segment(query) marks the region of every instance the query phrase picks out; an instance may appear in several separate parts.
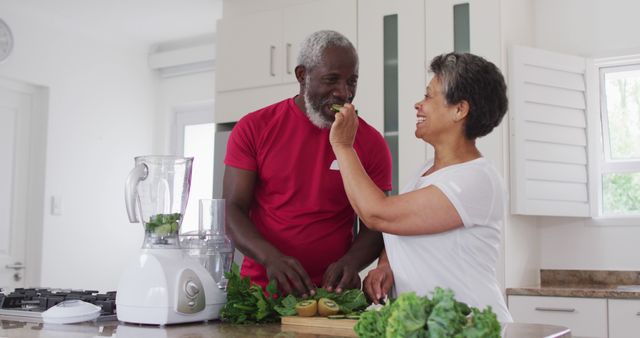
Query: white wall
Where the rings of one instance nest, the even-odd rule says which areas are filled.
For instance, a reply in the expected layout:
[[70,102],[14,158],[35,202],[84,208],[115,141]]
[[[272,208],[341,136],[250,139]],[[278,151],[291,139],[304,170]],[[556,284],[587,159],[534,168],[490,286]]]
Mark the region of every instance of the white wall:
[[[15,36],[14,54],[0,66],[0,75],[49,88],[45,188],[45,208],[43,224],[42,271],[40,285],[54,287],[94,289],[103,291],[115,289],[123,266],[137,254],[142,240],[142,227],[138,224],[129,224],[124,207],[123,194],[124,181],[133,163],[134,156],[151,152],[155,120],[155,82],[147,66],[147,46],[125,46],[98,40],[62,23],[35,17],[9,2],[2,2],[2,18],[11,26]],[[49,212],[51,195],[61,198],[62,214],[54,217]]]
[[[540,263],[540,248],[539,231],[536,217],[513,215],[509,214],[504,234],[504,286],[509,287],[514,287],[530,285],[538,284]],[[507,51],[510,46],[515,44],[524,45],[533,45],[533,6],[531,0],[511,0],[509,1],[501,1],[501,13],[500,17],[502,40],[501,50],[503,63],[502,69],[504,76],[508,79],[509,71],[507,64]],[[506,182],[510,182],[509,161],[509,111],[502,124],[501,142],[503,154],[502,160],[503,174]]]
[[533,0],[535,27],[535,43],[537,47],[566,53],[571,53],[587,57],[608,56],[637,50],[640,45],[638,14],[640,10],[640,5],[637,1],[621,0]]
[[[640,11],[640,2],[621,0],[592,0],[588,1],[574,0],[534,0],[535,36],[536,47],[588,57],[609,56],[637,53],[640,49],[640,38],[638,34],[640,23],[637,15]],[[540,256],[542,268],[571,269],[599,269],[640,270],[640,252],[637,244],[640,237],[640,221],[634,226],[597,226],[586,223],[580,219],[540,217]]]

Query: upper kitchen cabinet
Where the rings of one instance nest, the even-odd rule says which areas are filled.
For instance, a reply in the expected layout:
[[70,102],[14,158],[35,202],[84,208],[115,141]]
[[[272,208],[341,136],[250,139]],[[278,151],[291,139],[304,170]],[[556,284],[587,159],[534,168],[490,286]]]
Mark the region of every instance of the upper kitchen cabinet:
[[282,99],[295,95],[299,91],[294,72],[301,43],[310,33],[320,30],[335,30],[343,34],[357,47],[357,0],[319,0],[288,7],[239,16],[228,17],[218,21],[217,36],[216,80],[216,123],[234,122],[247,113]]
[[283,54],[282,50],[283,40],[281,23],[283,19],[283,11],[268,11],[245,16],[226,19],[218,21],[217,32],[216,85],[217,91],[225,91],[276,84],[282,82],[282,62],[277,62]]

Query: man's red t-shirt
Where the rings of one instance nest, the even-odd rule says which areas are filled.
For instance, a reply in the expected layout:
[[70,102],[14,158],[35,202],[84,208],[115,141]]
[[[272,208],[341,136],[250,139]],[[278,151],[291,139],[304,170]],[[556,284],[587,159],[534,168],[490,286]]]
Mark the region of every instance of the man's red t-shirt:
[[[353,239],[353,226],[355,215],[346,195],[334,153],[329,141],[329,129],[321,129],[313,125],[304,112],[296,106],[294,99],[290,98],[246,115],[234,127],[229,138],[225,160],[225,165],[257,172],[253,202],[250,208],[250,217],[260,234],[285,255],[297,258],[316,285],[320,285],[324,273],[328,266],[343,256],[348,250]],[[379,188],[385,191],[391,190],[391,156],[387,145],[380,133],[360,118],[354,147],[366,171]],[[252,281],[264,287],[269,282],[264,267],[249,257],[245,257],[242,265],[241,274],[250,277]]]

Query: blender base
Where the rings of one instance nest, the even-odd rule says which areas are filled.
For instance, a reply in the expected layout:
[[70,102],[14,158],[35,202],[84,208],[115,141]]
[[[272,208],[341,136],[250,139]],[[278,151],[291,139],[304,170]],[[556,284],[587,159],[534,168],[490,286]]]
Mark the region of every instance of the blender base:
[[116,309],[118,320],[131,323],[161,325],[203,321],[217,319],[221,309],[226,302],[226,292],[218,287],[213,278],[205,268],[195,259],[186,255],[179,249],[143,249],[141,255],[124,272],[121,278],[116,295]]
[[125,306],[119,306],[117,310],[118,316],[118,320],[127,323],[153,325],[163,325],[196,322],[218,319],[218,315],[225,303],[220,304],[207,305],[204,310],[197,314],[193,315],[186,315],[178,313],[169,308],[162,308],[152,307],[148,308]]

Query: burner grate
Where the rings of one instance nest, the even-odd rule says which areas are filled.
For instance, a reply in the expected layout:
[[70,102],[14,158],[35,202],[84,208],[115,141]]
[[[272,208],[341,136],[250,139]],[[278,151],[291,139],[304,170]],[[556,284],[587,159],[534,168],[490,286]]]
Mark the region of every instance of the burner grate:
[[64,289],[42,288],[17,288],[11,292],[5,295],[0,289],[0,315],[24,316],[33,317],[41,317],[41,313],[61,302],[67,300],[80,300],[100,306],[102,308],[100,316],[98,320],[104,319],[111,320],[115,320],[116,314],[116,292],[112,291],[104,293],[100,293],[94,290],[76,290]]

